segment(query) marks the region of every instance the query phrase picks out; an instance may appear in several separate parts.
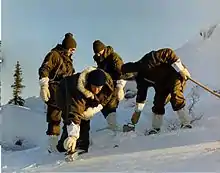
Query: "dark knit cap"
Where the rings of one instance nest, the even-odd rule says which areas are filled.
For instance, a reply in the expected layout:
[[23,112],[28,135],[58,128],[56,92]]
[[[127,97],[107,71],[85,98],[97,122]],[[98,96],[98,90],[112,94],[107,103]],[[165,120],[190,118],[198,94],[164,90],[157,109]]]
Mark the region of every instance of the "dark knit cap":
[[62,42],[62,45],[64,49],[76,48],[77,44],[74,38],[73,39],[73,34],[71,33],[67,33],[66,32],[65,37]]
[[106,47],[105,44],[104,44],[99,40],[95,40],[93,43],[93,50],[95,54],[98,53]]
[[97,86],[101,86],[105,85],[107,79],[105,74],[101,69],[97,69],[92,71],[88,74],[88,78],[87,81],[88,79],[88,84],[91,84]]

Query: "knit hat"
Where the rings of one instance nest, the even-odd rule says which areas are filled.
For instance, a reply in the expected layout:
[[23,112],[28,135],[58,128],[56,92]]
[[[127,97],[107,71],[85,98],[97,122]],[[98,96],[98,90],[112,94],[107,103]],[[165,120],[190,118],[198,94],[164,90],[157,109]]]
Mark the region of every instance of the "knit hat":
[[73,39],[73,34],[71,33],[67,33],[66,32],[65,37],[62,42],[62,45],[64,49],[76,48],[77,44],[74,38]]
[[104,44],[99,40],[95,40],[93,43],[93,50],[95,54],[98,53],[106,47],[105,44]]
[[88,84],[91,84],[97,86],[101,86],[105,85],[107,79],[105,74],[101,69],[97,69],[92,71],[88,74],[88,78],[87,81],[88,79]]

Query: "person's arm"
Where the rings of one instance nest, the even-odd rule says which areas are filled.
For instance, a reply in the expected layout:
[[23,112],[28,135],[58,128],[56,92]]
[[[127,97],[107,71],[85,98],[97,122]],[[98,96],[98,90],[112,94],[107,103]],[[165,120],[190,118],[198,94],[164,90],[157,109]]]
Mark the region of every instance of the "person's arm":
[[116,87],[118,100],[120,101],[123,100],[124,96],[124,88],[127,82],[126,80],[122,79],[122,75],[121,68],[123,64],[123,62],[120,56],[115,53],[114,54],[113,52],[112,57],[114,68],[115,73],[116,71],[117,76]]
[[60,62],[59,63],[59,58],[56,54],[55,52],[51,52],[47,54],[41,66],[38,71],[39,77],[39,79],[45,78],[45,77],[49,78],[50,74],[51,71],[55,69],[53,68],[56,68]]
[[55,68],[58,63],[58,57],[54,54],[56,53],[51,52],[47,54],[40,68],[39,69],[39,79],[40,91],[40,95],[43,101],[46,102],[49,100],[50,96],[49,86],[49,82],[50,72]]

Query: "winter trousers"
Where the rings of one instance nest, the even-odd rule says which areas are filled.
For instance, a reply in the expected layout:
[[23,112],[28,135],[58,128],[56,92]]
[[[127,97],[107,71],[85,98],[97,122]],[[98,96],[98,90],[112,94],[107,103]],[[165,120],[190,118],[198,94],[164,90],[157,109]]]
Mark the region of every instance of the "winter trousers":
[[174,111],[178,111],[179,110],[185,106],[185,101],[184,94],[183,94],[186,83],[186,81],[179,78],[173,78],[165,84],[157,85],[155,87],[155,93],[153,105],[152,110],[153,113],[161,115],[165,114],[165,106],[168,101],[170,101],[171,104]]
[[61,111],[56,107],[49,104],[47,106],[47,119],[48,127],[46,133],[48,135],[54,135],[59,136],[60,134],[60,129],[61,117],[62,111]]

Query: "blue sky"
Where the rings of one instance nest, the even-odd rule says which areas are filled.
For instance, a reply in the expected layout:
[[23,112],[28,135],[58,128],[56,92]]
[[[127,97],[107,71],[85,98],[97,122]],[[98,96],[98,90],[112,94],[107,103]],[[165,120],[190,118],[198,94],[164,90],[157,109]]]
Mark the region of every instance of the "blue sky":
[[100,39],[107,45],[111,45],[121,56],[125,62],[138,60],[146,53],[154,49],[158,49],[164,47],[178,48],[194,36],[199,33],[199,30],[215,23],[220,23],[220,0],[116,0],[22,0],[2,0],[2,29],[3,53],[4,63],[2,71],[3,93],[2,92],[3,103],[7,102],[11,96],[12,90],[10,86],[13,82],[14,67],[18,59],[23,70],[24,85],[26,86],[23,91],[23,97],[39,96],[38,73],[38,69],[44,57],[51,48],[62,41],[63,37],[66,32],[73,32],[78,44],[77,51],[74,57],[74,65],[77,71],[79,71],[86,67],[94,64],[93,60],[92,43],[95,39]]

